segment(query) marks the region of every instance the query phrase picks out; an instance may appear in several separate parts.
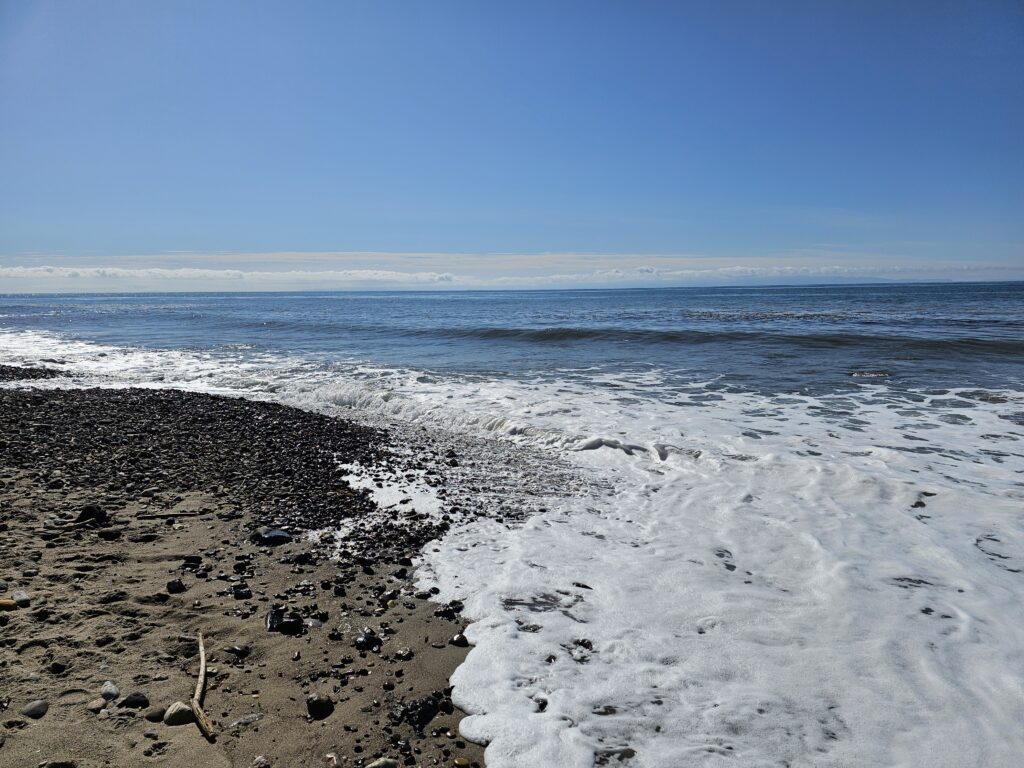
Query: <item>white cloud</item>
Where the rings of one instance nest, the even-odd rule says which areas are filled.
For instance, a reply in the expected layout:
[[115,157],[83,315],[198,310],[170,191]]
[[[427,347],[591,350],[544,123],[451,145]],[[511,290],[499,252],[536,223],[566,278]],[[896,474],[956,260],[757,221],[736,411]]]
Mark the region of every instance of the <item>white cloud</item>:
[[987,280],[1024,279],[1024,268],[997,264],[905,263],[863,254],[797,254],[770,260],[765,258],[726,258],[683,255],[575,254],[504,254],[360,253],[179,254],[110,258],[105,265],[81,265],[78,259],[43,257],[54,263],[25,263],[0,267],[0,292],[174,291],[530,288],[757,284],[892,280]]

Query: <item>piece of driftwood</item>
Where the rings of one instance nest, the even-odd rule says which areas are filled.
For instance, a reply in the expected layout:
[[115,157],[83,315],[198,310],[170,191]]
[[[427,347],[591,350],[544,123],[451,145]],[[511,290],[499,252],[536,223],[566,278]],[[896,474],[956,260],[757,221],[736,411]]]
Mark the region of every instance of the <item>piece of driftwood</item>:
[[207,739],[212,739],[214,735],[213,725],[202,708],[202,701],[205,689],[206,675],[206,659],[205,648],[202,633],[197,633],[198,644],[200,659],[200,665],[196,688],[191,701],[191,705],[197,726]]

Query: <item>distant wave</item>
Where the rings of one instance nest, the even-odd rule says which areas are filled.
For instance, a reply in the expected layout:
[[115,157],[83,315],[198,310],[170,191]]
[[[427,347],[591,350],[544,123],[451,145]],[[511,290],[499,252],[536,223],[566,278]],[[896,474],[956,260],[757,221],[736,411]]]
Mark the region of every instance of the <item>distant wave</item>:
[[985,352],[999,354],[1024,353],[1024,339],[967,337],[961,336],[947,338],[841,333],[811,334],[792,334],[759,331],[678,329],[674,330],[583,327],[518,328],[514,327],[476,327],[472,328],[436,328],[408,329],[403,333],[413,336],[491,340],[507,340],[538,343],[550,343],[580,341],[626,342],[656,344],[710,344],[730,342],[748,342],[827,347],[898,346],[913,350],[930,351]]

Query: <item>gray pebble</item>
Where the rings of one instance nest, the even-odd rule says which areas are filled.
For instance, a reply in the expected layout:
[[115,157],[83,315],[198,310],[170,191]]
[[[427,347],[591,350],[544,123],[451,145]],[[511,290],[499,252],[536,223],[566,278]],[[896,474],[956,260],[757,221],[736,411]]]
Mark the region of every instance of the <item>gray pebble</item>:
[[194,713],[190,706],[182,702],[178,701],[173,703],[167,708],[162,721],[169,726],[185,725],[194,721]]
[[32,719],[37,719],[41,718],[47,713],[49,706],[45,700],[34,700],[20,710],[21,714]]

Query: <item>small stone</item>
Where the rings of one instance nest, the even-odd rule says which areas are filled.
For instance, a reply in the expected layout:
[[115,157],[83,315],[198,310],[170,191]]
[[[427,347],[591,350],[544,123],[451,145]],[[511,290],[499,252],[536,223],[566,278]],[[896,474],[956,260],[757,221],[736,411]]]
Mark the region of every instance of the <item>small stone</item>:
[[195,718],[192,708],[183,702],[178,701],[173,703],[167,708],[162,721],[169,726],[175,726],[184,725],[193,722]]
[[31,599],[26,592],[19,590],[12,593],[11,598],[20,608],[27,608],[31,603]]
[[174,579],[167,582],[166,587],[166,591],[170,594],[177,594],[185,592],[187,588],[181,579]]
[[114,700],[120,696],[120,690],[113,682],[108,680],[101,686],[100,695],[107,700]]
[[266,546],[277,546],[292,542],[292,536],[284,530],[269,528],[264,528],[252,534],[251,539],[254,542]]
[[92,713],[97,714],[106,707],[108,702],[105,698],[100,697],[90,701],[86,705],[86,709]]
[[315,720],[323,720],[334,712],[334,704],[330,697],[317,694],[312,694],[307,697],[306,702],[307,710],[310,716]]
[[449,641],[450,644],[457,647],[467,647],[469,644],[468,640],[464,634],[460,632],[451,638]]
[[17,610],[18,604],[14,600],[8,599],[0,599],[0,611],[12,611]]
[[118,708],[123,708],[142,709],[148,707],[150,702],[145,694],[138,692],[134,692],[127,696],[118,703]]
[[34,719],[40,719],[48,712],[49,704],[44,700],[34,700],[21,709],[20,713],[25,716]]
[[3,593],[7,591],[8,587],[8,582],[4,580],[0,579],[0,593]]
[[160,722],[164,720],[166,708],[161,706],[152,706],[146,710],[146,711],[143,715],[144,719],[150,722]]
[[104,528],[97,531],[97,535],[102,539],[108,541],[113,541],[121,538],[123,531],[121,528],[110,527]]
[[390,758],[381,758],[366,766],[366,768],[400,768],[398,761]]
[[458,757],[454,759],[453,764],[459,768],[464,768],[470,766],[470,761],[463,757]]
[[271,768],[271,764],[269,760],[264,756],[258,754],[253,760],[251,764],[251,768]]
[[233,645],[223,649],[228,653],[240,659],[245,659],[250,655],[251,649],[249,646]]

